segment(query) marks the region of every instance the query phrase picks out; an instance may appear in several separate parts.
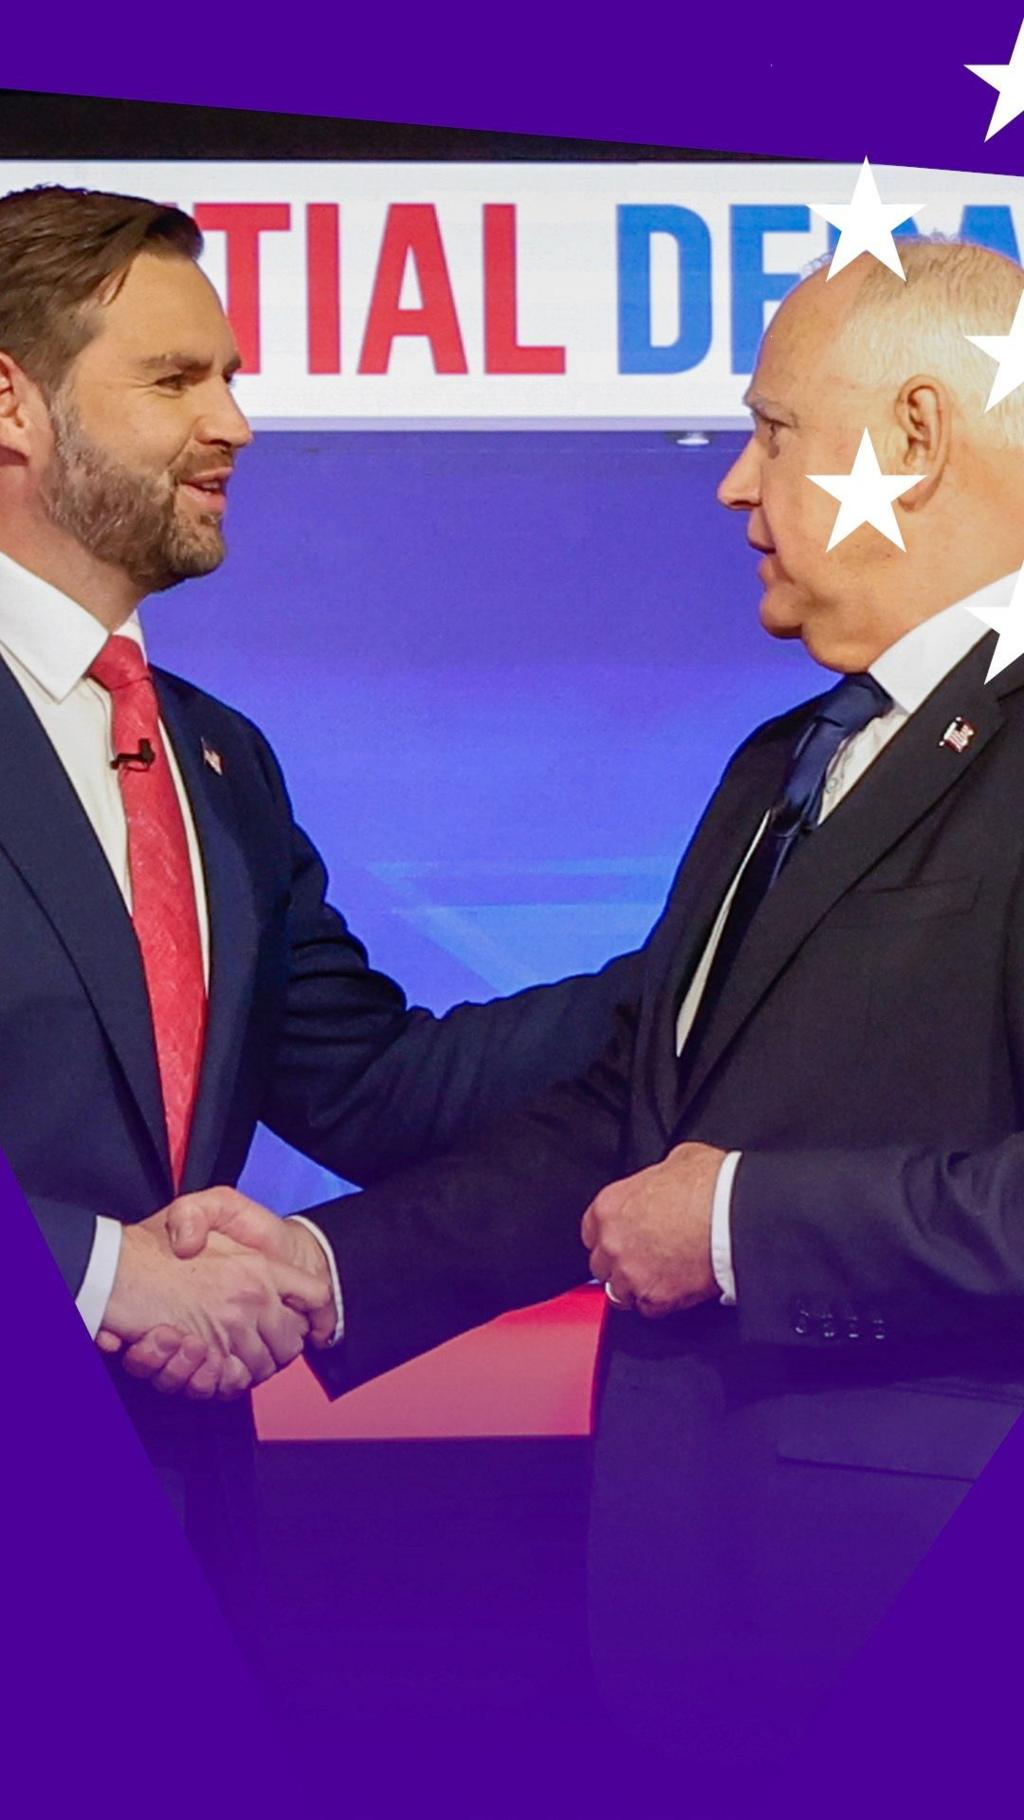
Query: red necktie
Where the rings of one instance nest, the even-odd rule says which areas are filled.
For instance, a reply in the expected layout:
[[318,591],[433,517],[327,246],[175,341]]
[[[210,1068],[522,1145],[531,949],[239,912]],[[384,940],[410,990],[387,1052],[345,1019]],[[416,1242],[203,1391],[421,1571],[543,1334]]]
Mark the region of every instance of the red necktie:
[[127,823],[133,923],[141,952],[153,1024],[175,1188],[181,1184],[205,1034],[206,993],[194,886],[183,817],[160,731],[157,696],[141,647],[128,637],[111,636],[87,673],[111,693],[112,741]]

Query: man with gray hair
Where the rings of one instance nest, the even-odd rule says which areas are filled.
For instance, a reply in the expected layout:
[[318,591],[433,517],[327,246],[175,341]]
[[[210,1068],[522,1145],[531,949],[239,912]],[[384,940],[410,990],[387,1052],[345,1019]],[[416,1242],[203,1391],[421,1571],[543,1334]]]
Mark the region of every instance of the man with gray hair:
[[[986,414],[993,363],[965,337],[1008,333],[1024,280],[1014,263],[977,246],[904,244],[905,281],[860,259],[833,279],[819,269],[785,299],[766,334],[748,396],[755,429],[718,491],[760,554],[761,622],[773,637],[798,638],[839,683],[754,732],[729,763],[646,947],[642,988],[604,1059],[579,1082],[554,1089],[475,1143],[322,1214],[344,1291],[345,1337],[317,1366],[336,1393],[510,1304],[549,1295],[594,1272],[611,1300],[598,1406],[591,1551],[592,1637],[613,1720],[603,1730],[614,1758],[632,1764],[667,1759],[679,1799],[698,1760],[727,1786],[738,1760],[767,1761],[795,1739],[822,1693],[874,1626],[1024,1407],[1024,658],[987,680],[995,639],[975,614],[1008,604],[1024,554],[1024,418],[1020,393]],[[817,479],[849,476],[866,430],[887,483],[903,548],[866,522],[829,548],[837,507]],[[233,1235],[299,1265],[298,1234],[236,1210]],[[203,1237],[196,1220],[171,1242],[195,1248]]]

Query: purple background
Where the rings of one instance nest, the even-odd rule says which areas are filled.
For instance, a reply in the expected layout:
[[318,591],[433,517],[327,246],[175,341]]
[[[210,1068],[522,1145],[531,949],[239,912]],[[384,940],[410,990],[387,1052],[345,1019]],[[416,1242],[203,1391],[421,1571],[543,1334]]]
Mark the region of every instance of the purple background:
[[[679,7],[600,15],[584,7],[436,10],[296,13],[290,31],[243,8],[172,18],[116,8],[47,24],[43,34],[22,16],[5,19],[4,82],[15,87],[253,107],[804,156],[1022,172],[1024,117],[984,146],[994,95],[961,65],[1007,60],[1021,20],[1020,3],[979,5],[955,16],[870,2],[842,17],[805,5],[694,15]],[[4,1502],[9,1733],[4,1778],[16,1812],[55,1813],[65,1805],[144,1812],[282,1812],[267,1754],[267,1727],[116,1406],[36,1232],[8,1181],[2,1182],[8,1225],[8,1495]],[[1015,1432],[853,1674],[819,1770],[784,1792],[784,1805],[836,1812],[943,1813],[1017,1804],[1018,1562],[1024,1446]],[[309,1772],[330,1771],[318,1799],[344,1810],[344,1776],[327,1751]],[[426,1789],[423,1811],[444,1808],[443,1791]]]
[[699,9],[656,2],[640,10],[598,10],[577,3],[483,7],[450,0],[444,7],[335,8],[311,4],[285,19],[233,4],[179,23],[125,5],[104,8],[102,37],[95,13],[75,11],[44,31],[13,8],[5,23],[3,82],[18,87],[512,131],[825,158],[1020,172],[1024,155],[1021,122],[983,144],[995,94],[962,65],[1007,62],[1021,21],[1020,0],[984,0],[966,10],[900,7],[869,0],[842,11],[808,3]]

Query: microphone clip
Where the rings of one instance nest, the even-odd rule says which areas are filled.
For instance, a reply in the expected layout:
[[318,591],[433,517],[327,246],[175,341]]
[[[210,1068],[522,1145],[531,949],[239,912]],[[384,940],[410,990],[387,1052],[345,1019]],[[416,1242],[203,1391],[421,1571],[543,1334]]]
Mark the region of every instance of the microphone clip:
[[117,753],[110,761],[110,767],[116,771],[123,769],[134,771],[148,771],[156,761],[156,753],[152,744],[147,738],[141,738],[137,750],[133,752]]

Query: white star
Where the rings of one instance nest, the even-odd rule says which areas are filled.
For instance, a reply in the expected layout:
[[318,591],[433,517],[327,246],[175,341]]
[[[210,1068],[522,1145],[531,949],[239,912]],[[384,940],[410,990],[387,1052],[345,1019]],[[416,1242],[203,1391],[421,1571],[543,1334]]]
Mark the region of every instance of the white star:
[[1024,568],[1017,575],[1008,603],[999,606],[967,607],[971,615],[1000,634],[985,681],[990,681],[1011,663],[1024,654]]
[[807,475],[808,479],[841,502],[827,547],[829,551],[867,522],[902,550],[905,546],[891,502],[918,483],[922,476],[899,477],[882,475],[869,433],[865,428],[853,466],[849,475]]
[[810,204],[811,209],[841,231],[828,271],[828,280],[836,275],[863,252],[869,252],[903,280],[905,275],[893,237],[893,229],[911,217],[922,203],[883,203],[869,162],[865,157],[850,203],[846,204]]
[[1009,333],[1001,336],[967,335],[966,338],[999,363],[985,410],[989,410],[1011,395],[1024,381],[1024,292],[1022,292]]
[[1020,29],[1009,63],[1002,65],[969,65],[963,66],[999,92],[986,136],[987,141],[1024,112],[1024,20]]

